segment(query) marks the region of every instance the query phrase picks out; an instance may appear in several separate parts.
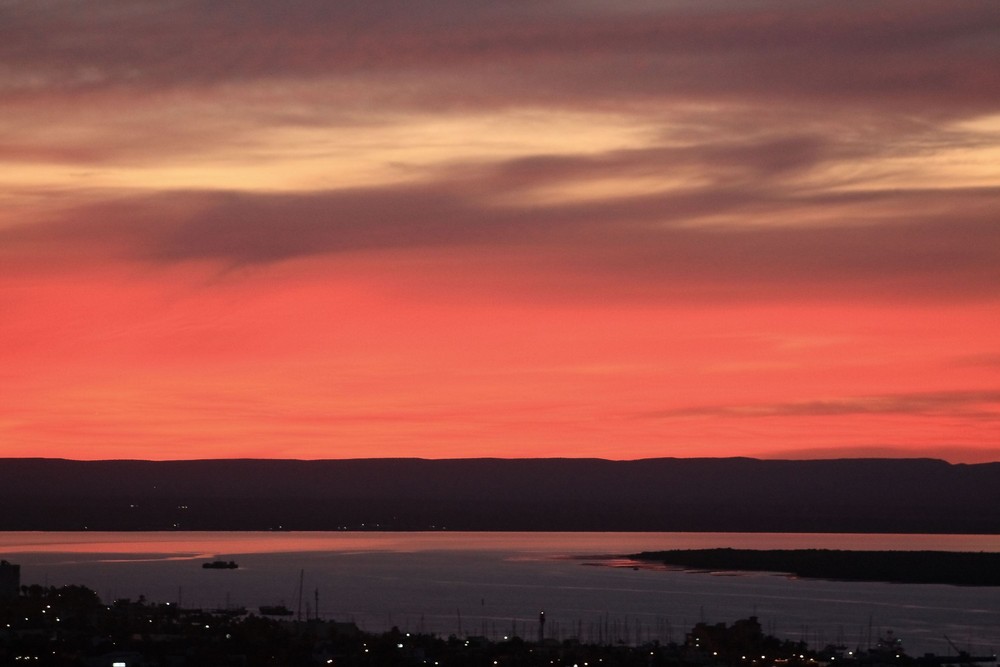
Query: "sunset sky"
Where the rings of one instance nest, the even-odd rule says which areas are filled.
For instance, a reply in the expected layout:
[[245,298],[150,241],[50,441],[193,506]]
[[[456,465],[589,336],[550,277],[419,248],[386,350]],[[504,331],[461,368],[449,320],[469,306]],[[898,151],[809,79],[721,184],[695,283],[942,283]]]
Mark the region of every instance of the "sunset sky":
[[753,457],[932,456],[958,462],[1000,461],[1000,2],[705,1],[322,0],[0,0],[0,455],[106,459],[449,457]]

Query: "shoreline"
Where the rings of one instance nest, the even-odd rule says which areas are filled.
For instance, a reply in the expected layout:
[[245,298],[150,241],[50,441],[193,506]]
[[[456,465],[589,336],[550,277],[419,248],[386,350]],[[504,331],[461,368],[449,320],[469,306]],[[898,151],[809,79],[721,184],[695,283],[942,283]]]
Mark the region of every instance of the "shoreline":
[[986,587],[1000,586],[1000,553],[990,552],[912,551],[861,551],[818,549],[763,550],[722,548],[642,552],[625,556],[638,563],[654,563],[678,569],[709,572],[771,572],[800,578],[869,582],[928,584]]

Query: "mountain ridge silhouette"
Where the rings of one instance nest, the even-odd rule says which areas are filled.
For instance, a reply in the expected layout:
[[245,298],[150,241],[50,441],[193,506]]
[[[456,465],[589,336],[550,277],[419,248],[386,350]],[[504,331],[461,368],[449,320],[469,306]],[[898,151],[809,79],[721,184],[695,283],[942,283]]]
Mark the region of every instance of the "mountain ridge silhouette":
[[1000,463],[954,464],[934,459],[867,459],[767,460],[747,458],[661,458],[624,461],[587,458],[507,459],[214,459],[175,461],[112,460],[98,461],[34,458],[0,460],[0,530],[323,530],[352,529],[417,530],[507,530],[811,532],[1000,533]]

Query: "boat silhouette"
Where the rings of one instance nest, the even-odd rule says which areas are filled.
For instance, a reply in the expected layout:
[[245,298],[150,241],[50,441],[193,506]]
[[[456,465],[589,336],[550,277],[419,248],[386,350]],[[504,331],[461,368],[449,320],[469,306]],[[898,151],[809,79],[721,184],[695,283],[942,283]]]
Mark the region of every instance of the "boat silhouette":
[[228,561],[216,560],[217,561],[206,562],[202,564],[202,567],[206,569],[238,569],[238,564],[233,560]]
[[259,607],[260,615],[273,616],[290,616],[294,613],[284,605],[263,605]]

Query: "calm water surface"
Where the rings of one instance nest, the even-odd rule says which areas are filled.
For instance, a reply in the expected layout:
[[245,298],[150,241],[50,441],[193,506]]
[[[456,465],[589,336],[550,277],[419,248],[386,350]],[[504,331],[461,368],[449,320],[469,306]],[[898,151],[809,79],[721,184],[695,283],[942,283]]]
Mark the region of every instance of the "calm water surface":
[[[368,532],[250,533],[245,532],[51,533],[0,533],[0,557],[22,565],[22,583],[50,585],[83,584],[97,590],[104,600],[145,595],[149,600],[178,602],[191,607],[218,608],[281,603],[304,614],[354,620],[366,630],[379,631],[395,625],[406,631],[536,637],[538,612],[545,610],[547,635],[598,641],[678,640],[697,621],[726,622],[756,614],[768,632],[818,646],[830,642],[863,647],[881,632],[892,629],[911,653],[949,653],[946,635],[964,649],[991,653],[1000,647],[1000,589],[801,580],[765,573],[722,575],[600,566],[608,556],[646,550],[713,547],[1000,551],[1000,536],[683,533],[372,533]],[[218,558],[238,561],[239,570],[204,570],[201,561]]]

